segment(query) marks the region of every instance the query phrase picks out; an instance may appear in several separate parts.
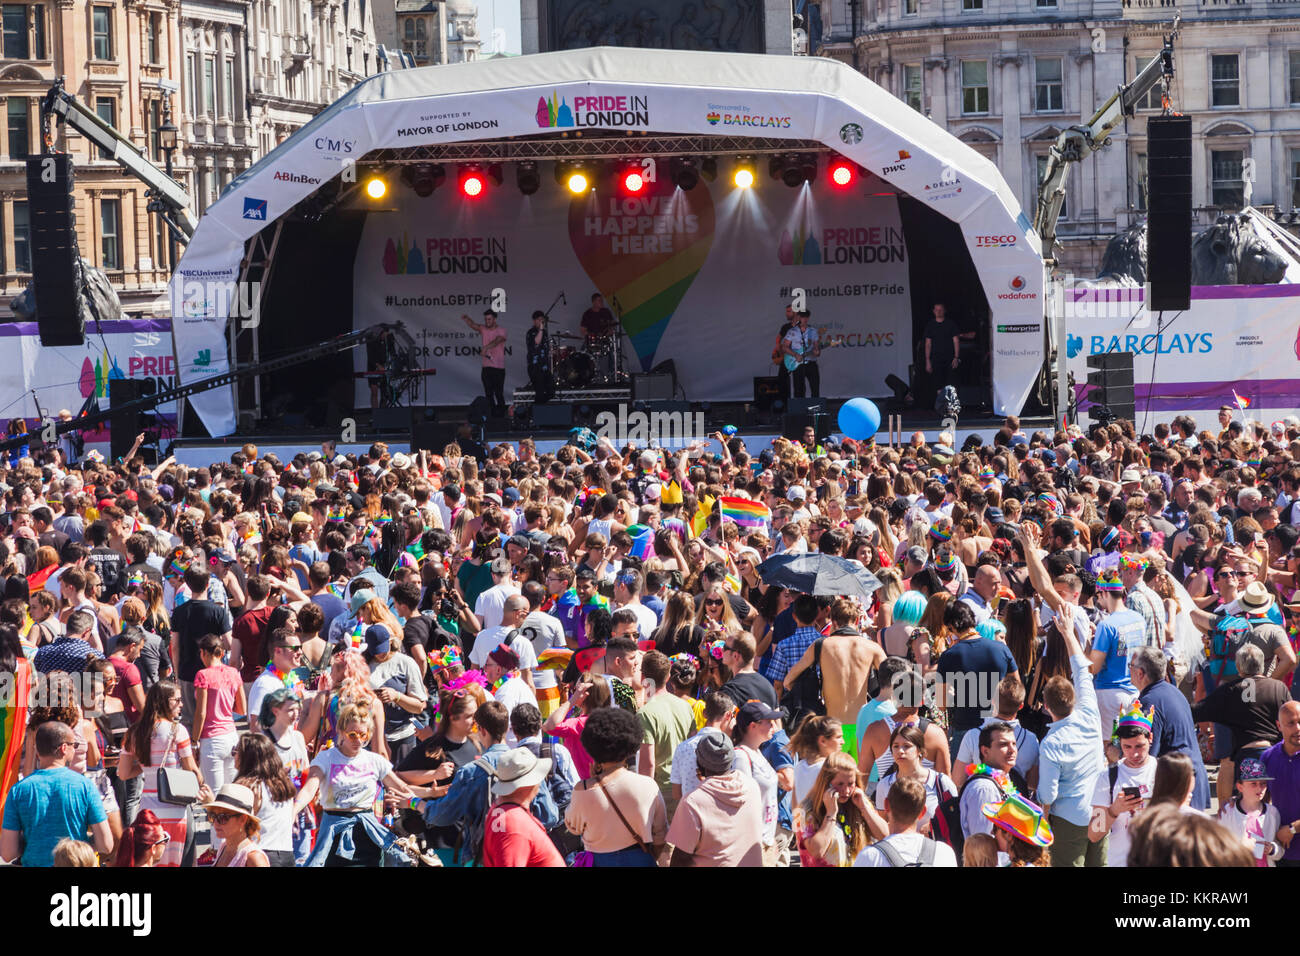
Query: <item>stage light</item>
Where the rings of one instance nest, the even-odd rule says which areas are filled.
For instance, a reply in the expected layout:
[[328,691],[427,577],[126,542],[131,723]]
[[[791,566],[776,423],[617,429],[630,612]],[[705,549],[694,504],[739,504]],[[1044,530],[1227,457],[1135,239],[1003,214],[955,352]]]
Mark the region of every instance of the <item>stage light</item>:
[[375,176],[366,181],[365,188],[365,192],[371,199],[378,200],[384,198],[388,189],[387,184],[383,178]]
[[481,195],[485,188],[485,181],[483,175],[477,171],[471,171],[462,176],[460,183],[461,190],[464,195],[471,198],[475,198]]
[[747,189],[753,186],[755,177],[752,169],[747,166],[740,166],[734,171],[733,178],[734,185],[739,188]]
[[830,168],[830,178],[834,185],[841,187],[847,187],[853,183],[855,176],[855,172],[853,164],[844,160],[838,160],[833,163]]
[[536,162],[531,161],[519,163],[516,169],[516,183],[522,195],[531,195],[537,192],[540,187],[540,176]]
[[671,169],[671,176],[674,184],[685,191],[693,189],[699,183],[700,174],[698,166],[695,160],[689,157],[678,157],[672,160]]
[[808,182],[812,182],[816,180],[818,165],[818,158],[816,154],[804,154],[799,157],[799,172],[803,181]]
[[587,192],[590,186],[590,182],[587,176],[584,172],[578,170],[574,170],[567,176],[566,185],[570,192],[574,194],[581,194]]
[[445,179],[445,171],[441,165],[424,163],[413,166],[403,166],[402,179],[419,197],[426,198],[432,194],[435,189],[442,185]]
[[628,193],[635,194],[641,193],[645,187],[646,181],[642,173],[639,169],[630,169],[624,173],[622,181],[623,187]]

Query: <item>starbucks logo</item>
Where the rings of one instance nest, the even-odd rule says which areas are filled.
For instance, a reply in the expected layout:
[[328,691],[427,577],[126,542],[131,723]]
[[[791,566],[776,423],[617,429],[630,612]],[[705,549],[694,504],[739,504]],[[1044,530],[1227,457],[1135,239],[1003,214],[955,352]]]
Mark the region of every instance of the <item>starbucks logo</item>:
[[841,141],[846,144],[851,145],[856,144],[861,142],[864,134],[861,125],[854,123],[849,123],[841,127],[839,134]]

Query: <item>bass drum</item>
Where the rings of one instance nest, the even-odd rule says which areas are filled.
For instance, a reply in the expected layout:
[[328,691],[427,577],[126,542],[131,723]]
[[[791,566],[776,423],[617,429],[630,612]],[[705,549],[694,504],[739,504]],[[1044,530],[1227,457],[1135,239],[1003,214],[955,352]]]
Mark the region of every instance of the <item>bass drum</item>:
[[563,357],[556,367],[556,377],[561,384],[570,388],[577,388],[589,385],[595,375],[595,362],[591,355],[586,352],[575,351]]

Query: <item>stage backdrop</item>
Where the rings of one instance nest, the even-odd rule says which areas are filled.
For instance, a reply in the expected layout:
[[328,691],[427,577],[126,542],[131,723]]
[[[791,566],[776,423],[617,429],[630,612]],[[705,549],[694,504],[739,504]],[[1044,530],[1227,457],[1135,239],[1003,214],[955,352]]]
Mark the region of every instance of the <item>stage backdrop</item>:
[[[0,395],[8,404],[0,409],[0,419],[24,418],[30,427],[39,428],[36,404],[50,417],[66,408],[75,415],[89,397],[95,397],[102,411],[109,408],[109,382],[114,378],[152,379],[157,391],[176,385],[171,319],[159,319],[92,321],[87,326],[84,346],[46,347],[40,343],[36,322],[0,324]],[[85,432],[86,449],[99,448],[107,455],[108,423]],[[164,439],[170,437],[175,419],[174,401],[157,409],[166,423],[162,430]]]
[[[499,319],[508,334],[507,392],[526,383],[524,336],[534,309],[547,309],[562,291],[567,298],[551,311],[551,331],[578,333],[580,316],[597,290],[622,322],[629,369],[642,372],[667,359],[675,361],[679,383],[691,400],[750,399],[755,375],[776,374],[770,353],[794,287],[805,288],[813,325],[829,345],[820,356],[821,394],[830,397],[886,394],[885,375],[906,376],[912,338],[906,253],[896,199],[875,176],[860,177],[852,188],[833,191],[823,184],[792,189],[762,174],[761,189],[739,190],[730,185],[731,164],[723,163],[715,184],[703,180],[691,191],[676,190],[665,174],[632,198],[607,181],[581,197],[553,187],[525,197],[509,182],[468,203],[452,181],[423,200],[403,188],[398,209],[368,215],[354,270],[356,326],[400,319],[418,343],[417,365],[438,369],[420,396],[430,404],[462,404],[480,392],[480,338],[461,321],[464,313],[479,323],[497,288],[505,291],[506,309]],[[362,381],[356,390],[358,404],[369,404],[369,390]],[[550,168],[542,169],[544,184],[552,183]],[[357,370],[366,358],[357,350]]]
[[1150,431],[1154,424],[1186,412],[1200,427],[1219,431],[1214,414],[1221,405],[1233,405],[1233,389],[1250,403],[1246,417],[1269,422],[1298,412],[1300,399],[1300,285],[1193,287],[1190,311],[1161,314],[1159,323],[1144,309],[1142,289],[1108,290],[1066,293],[1066,353],[1085,415],[1087,408],[1087,357],[1106,352],[1135,352],[1134,367],[1137,427]]

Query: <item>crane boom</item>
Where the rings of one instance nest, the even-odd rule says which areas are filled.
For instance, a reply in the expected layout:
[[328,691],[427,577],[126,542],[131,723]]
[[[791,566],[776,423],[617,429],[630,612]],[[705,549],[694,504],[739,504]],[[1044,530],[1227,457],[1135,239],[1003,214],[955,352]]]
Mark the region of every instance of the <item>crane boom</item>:
[[1162,51],[1148,63],[1130,83],[1118,87],[1087,123],[1070,127],[1060,133],[1048,152],[1047,161],[1039,192],[1035,224],[1035,230],[1041,238],[1044,258],[1051,264],[1055,264],[1056,226],[1065,194],[1065,182],[1071,165],[1109,144],[1109,135],[1125,118],[1134,116],[1137,105],[1158,84],[1168,84],[1174,74],[1173,45],[1179,31],[1180,18],[1176,16],[1170,33],[1164,35]]
[[190,208],[190,198],[186,189],[142,155],[130,141],[95,113],[84,106],[64,90],[61,77],[47,93],[42,104],[42,116],[57,115],[69,126],[76,130],[149,188],[151,198],[160,204],[165,215],[183,235],[182,242],[193,235],[196,223]]

